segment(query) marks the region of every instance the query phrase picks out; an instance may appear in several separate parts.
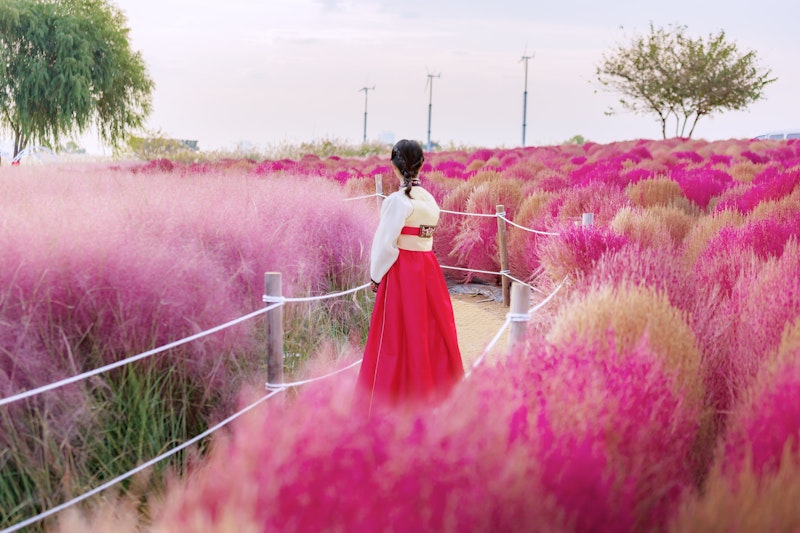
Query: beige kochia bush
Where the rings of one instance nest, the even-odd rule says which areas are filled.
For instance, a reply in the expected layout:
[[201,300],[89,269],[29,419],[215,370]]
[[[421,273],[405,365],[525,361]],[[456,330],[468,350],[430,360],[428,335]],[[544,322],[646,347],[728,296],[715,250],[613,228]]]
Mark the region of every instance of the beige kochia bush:
[[697,259],[706,247],[709,241],[716,236],[723,227],[739,227],[744,221],[745,217],[736,211],[730,210],[724,210],[697,219],[687,234],[684,240],[684,257],[689,265],[694,264]]
[[674,533],[695,532],[726,532],[753,533],[787,531],[797,531],[800,525],[800,459],[787,450],[781,460],[781,467],[774,476],[765,478],[754,472],[749,462],[731,480],[717,469],[712,470],[705,484],[702,496],[694,494],[686,498],[668,530]]
[[602,285],[576,297],[562,308],[547,336],[547,341],[557,345],[578,341],[583,342],[596,341],[606,346],[606,353],[624,353],[643,342],[663,359],[664,367],[674,375],[680,385],[690,392],[690,400],[697,402],[703,398],[703,386],[700,371],[701,357],[694,334],[688,324],[685,314],[671,305],[666,294],[649,287],[624,284],[619,286]]
[[690,230],[693,218],[680,209],[669,206],[656,205],[645,209],[628,207],[620,209],[610,223],[610,227],[617,232],[627,236],[630,240],[638,242],[646,246],[652,247],[673,246],[680,244]]
[[659,205],[665,206],[674,205],[688,211],[692,211],[692,204],[685,196],[679,184],[674,180],[667,178],[655,178],[640,181],[627,186],[625,191],[633,205],[637,205],[643,207],[649,207]]

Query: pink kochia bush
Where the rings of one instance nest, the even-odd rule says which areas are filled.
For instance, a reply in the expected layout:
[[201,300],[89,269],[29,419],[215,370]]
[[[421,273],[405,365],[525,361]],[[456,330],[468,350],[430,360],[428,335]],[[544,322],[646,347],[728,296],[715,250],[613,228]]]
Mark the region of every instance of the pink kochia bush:
[[437,409],[415,412],[374,412],[369,420],[366,413],[352,409],[352,379],[311,388],[283,410],[274,404],[236,427],[231,438],[218,442],[205,467],[171,489],[155,522],[154,531],[222,531],[232,528],[257,531],[627,531],[661,529],[683,491],[693,483],[689,455],[697,427],[698,412],[683,402],[681,389],[647,348],[640,346],[608,358],[597,358],[598,347],[590,343],[560,347],[537,345],[511,355],[504,363],[475,372]]
[[733,289],[731,296],[719,309],[719,319],[727,322],[728,326],[723,332],[720,341],[728,350],[724,358],[726,370],[724,376],[725,382],[716,385],[730,391],[730,403],[740,396],[763,366],[768,355],[779,346],[783,333],[800,315],[800,246],[795,238],[788,242],[782,255],[753,265],[742,273]]

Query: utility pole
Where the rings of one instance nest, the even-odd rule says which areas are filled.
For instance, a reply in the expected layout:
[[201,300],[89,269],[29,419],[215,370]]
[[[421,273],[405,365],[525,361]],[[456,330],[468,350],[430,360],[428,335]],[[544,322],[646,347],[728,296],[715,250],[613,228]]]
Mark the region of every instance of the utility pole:
[[525,66],[525,80],[524,85],[523,108],[522,136],[522,147],[525,147],[526,129],[527,101],[528,83],[528,60],[535,57],[535,53],[529,56],[523,55],[520,62],[524,62]]
[[432,147],[431,140],[431,126],[432,104],[432,100],[433,78],[440,78],[441,74],[440,73],[433,75],[435,74],[427,74],[428,80],[427,78],[426,89],[429,85],[430,94],[429,92],[428,120],[427,141],[427,150],[430,151]]
[[375,86],[369,87],[365,86],[359,90],[359,92],[363,91],[365,94],[364,118],[363,142],[366,143],[367,135],[367,110],[368,90],[375,90]]

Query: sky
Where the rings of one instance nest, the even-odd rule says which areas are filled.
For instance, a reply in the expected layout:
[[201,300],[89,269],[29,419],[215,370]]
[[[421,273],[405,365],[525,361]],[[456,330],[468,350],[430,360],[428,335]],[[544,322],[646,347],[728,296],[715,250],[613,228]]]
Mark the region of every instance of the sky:
[[[198,140],[201,150],[260,148],[330,138],[358,144],[364,136],[364,113],[367,109],[367,139],[389,142],[405,138],[427,141],[429,102],[431,139],[441,144],[508,148],[522,145],[523,103],[526,75],[522,56],[529,56],[527,78],[526,146],[558,144],[578,135],[597,143],[660,137],[660,127],[653,116],[622,112],[608,117],[606,112],[619,98],[598,85],[595,72],[604,54],[655,26],[685,25],[689,34],[697,38],[721,31],[742,50],[755,50],[761,66],[778,79],[765,88],[765,98],[742,111],[726,112],[699,120],[693,137],[711,140],[750,137],[772,130],[800,127],[800,107],[797,96],[800,85],[800,3],[783,0],[730,0],[724,4],[687,0],[648,2],[644,0],[541,2],[534,0],[164,0],[111,0],[126,14],[132,48],[141,53],[154,81],[153,110],[146,128],[174,138]],[[91,134],[82,141],[90,151],[102,150]]]

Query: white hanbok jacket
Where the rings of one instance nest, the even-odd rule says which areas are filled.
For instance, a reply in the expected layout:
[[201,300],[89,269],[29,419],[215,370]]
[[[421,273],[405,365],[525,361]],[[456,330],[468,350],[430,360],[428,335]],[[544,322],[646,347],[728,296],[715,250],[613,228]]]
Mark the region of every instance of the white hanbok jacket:
[[394,192],[385,199],[381,207],[379,224],[373,239],[371,249],[370,272],[371,280],[380,283],[383,278],[397,259],[400,249],[425,252],[432,250],[433,239],[412,235],[400,234],[403,226],[418,227],[423,225],[430,226],[437,226],[440,210],[433,196],[421,186],[413,186],[410,193],[412,198],[407,197],[404,189]]

